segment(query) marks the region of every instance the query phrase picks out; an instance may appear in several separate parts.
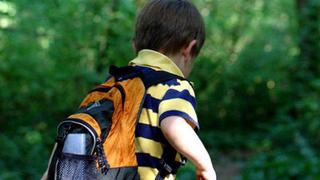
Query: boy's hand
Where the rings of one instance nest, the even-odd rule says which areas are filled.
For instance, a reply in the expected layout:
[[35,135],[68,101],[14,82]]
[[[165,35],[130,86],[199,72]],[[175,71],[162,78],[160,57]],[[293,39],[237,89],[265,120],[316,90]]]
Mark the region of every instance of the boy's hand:
[[199,180],[216,180],[216,174],[214,170],[215,169],[210,170],[206,171],[208,170],[197,169],[196,174],[196,179]]

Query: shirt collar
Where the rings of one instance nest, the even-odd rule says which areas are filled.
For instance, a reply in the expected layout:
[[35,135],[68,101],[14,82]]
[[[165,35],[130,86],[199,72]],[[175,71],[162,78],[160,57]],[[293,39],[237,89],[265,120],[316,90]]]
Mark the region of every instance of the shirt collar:
[[156,51],[147,49],[142,49],[144,50],[139,51],[138,55],[136,58],[129,62],[129,65],[134,65],[145,66],[153,68],[153,69],[166,71],[173,74],[177,75],[181,77],[185,77],[184,76],[182,72],[174,62],[168,57]]

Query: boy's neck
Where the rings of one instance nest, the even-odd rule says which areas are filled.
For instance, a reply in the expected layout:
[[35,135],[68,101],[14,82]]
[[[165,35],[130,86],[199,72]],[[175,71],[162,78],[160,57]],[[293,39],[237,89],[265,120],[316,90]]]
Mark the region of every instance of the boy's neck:
[[178,54],[174,55],[172,55],[164,54],[170,59],[174,62],[181,71],[186,78],[189,74],[187,69],[185,65],[185,62],[182,56]]

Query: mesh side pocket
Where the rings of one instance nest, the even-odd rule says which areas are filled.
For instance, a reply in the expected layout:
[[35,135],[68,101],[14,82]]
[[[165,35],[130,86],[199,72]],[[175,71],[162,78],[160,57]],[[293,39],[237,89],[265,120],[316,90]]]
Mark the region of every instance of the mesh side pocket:
[[57,167],[57,179],[62,180],[84,180],[95,179],[99,179],[101,178],[101,174],[97,168],[96,165],[95,157],[94,156],[84,155],[80,155],[68,154],[64,153],[61,158],[58,162]]

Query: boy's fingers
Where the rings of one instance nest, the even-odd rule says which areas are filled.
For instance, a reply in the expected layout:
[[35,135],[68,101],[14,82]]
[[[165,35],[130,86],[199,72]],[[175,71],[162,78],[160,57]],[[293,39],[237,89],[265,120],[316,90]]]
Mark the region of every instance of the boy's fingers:
[[214,176],[213,178],[211,174],[210,176],[210,173],[206,171],[197,171],[196,174],[196,179],[199,180],[216,180]]

